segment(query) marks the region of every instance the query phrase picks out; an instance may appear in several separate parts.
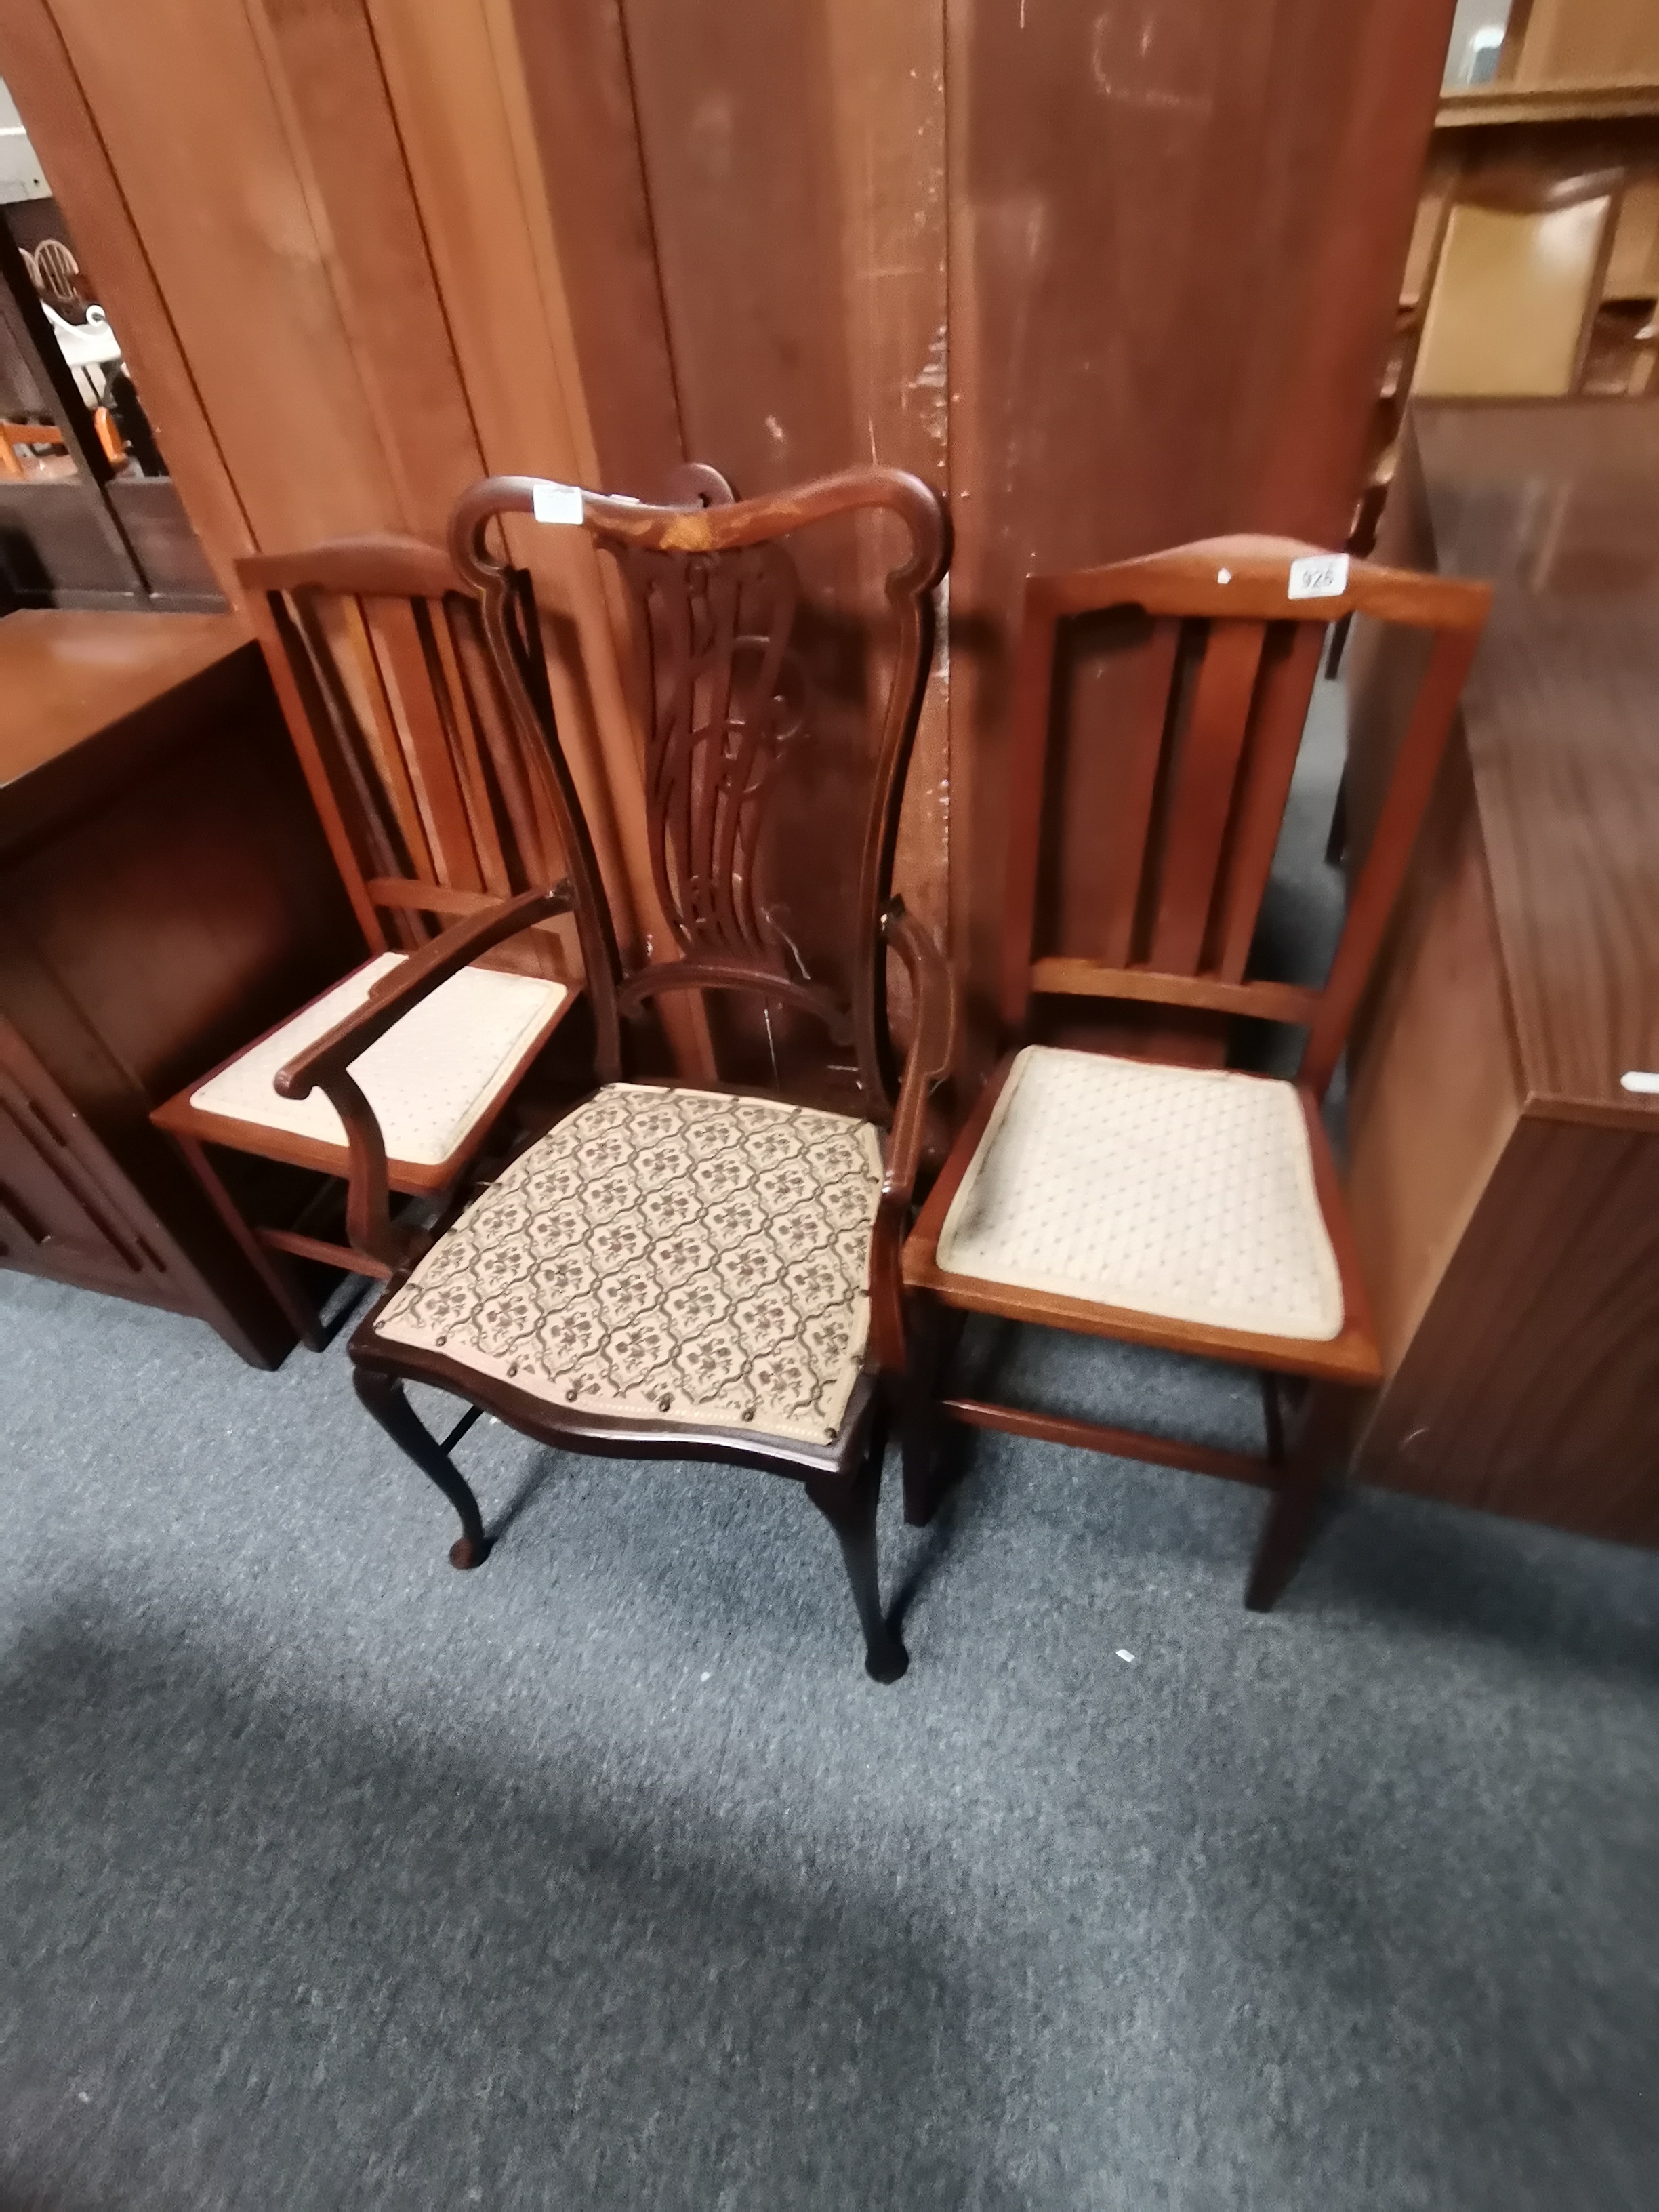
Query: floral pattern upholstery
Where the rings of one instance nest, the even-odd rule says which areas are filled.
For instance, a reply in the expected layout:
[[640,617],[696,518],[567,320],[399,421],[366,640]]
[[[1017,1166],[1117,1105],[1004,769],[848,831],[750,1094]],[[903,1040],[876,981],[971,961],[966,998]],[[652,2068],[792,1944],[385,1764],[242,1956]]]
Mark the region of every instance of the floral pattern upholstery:
[[883,1170],[873,1128],[856,1120],[767,1100],[616,1084],[604,1088],[517,1159],[420,1261],[375,1322],[381,1340],[431,1350],[554,1404],[615,1417],[666,1418],[823,1444],[837,1436],[866,1343],[868,1251]]

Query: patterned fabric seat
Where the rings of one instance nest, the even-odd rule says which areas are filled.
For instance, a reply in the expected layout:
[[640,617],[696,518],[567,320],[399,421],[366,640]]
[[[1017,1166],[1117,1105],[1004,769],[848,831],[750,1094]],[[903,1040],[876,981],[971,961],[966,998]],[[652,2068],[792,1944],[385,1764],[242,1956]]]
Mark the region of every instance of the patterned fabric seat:
[[1343,1328],[1344,1304],[1338,1266],[1319,1203],[1302,1106],[1291,1085],[1227,1071],[1199,1070],[1034,1046],[1019,1053],[945,1223],[938,1247],[938,1267],[956,1275],[1218,1328],[1326,1342]]
[[617,1083],[603,1089],[513,1163],[422,1260],[374,1323],[377,1338],[428,1350],[550,1402],[606,1416],[678,1420],[822,1444],[837,1437],[866,1344],[869,1243],[883,1174],[879,1139],[867,1122],[767,1100]]

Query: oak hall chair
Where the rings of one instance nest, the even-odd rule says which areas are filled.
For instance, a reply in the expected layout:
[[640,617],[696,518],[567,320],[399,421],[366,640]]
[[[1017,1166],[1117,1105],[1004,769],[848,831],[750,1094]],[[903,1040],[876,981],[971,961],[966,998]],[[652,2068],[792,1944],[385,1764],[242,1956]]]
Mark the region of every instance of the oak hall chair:
[[[874,1680],[893,1681],[908,1663],[879,1603],[874,1525],[890,1395],[904,1362],[899,1268],[930,1085],[946,1063],[952,1012],[943,958],[890,892],[894,838],[933,642],[933,587],[945,570],[949,536],[942,502],[914,477],[870,467],[766,498],[698,508],[651,507],[523,477],[492,478],[462,497],[451,526],[455,562],[482,593],[483,621],[523,732],[550,763],[568,874],[560,886],[456,929],[412,960],[384,994],[295,1056],[276,1080],[288,1098],[325,1091],[351,1132],[354,1235],[391,1274],[390,1290],[350,1341],[359,1397],[459,1514],[453,1564],[477,1567],[492,1543],[449,1447],[481,1408],[548,1444],[586,1453],[730,1462],[797,1479],[838,1535]],[[346,1072],[365,1049],[480,952],[544,915],[575,916],[597,1032],[599,1088],[513,1163],[423,1253],[386,1216],[376,1127]],[[648,836],[658,889],[680,957],[623,971],[584,819],[545,695],[531,694],[511,647],[512,577],[485,546],[493,518],[521,513],[585,532],[617,568],[635,623]],[[856,854],[776,850],[771,829],[821,763],[823,699],[799,642],[801,590],[787,540],[836,516],[865,520],[880,509],[902,526],[903,556],[886,576],[887,680],[863,693],[875,769]],[[853,1057],[860,1113],[835,1115],[768,1095],[624,1080],[624,1028],[651,1000],[684,991],[740,995],[811,1016]],[[791,889],[804,870],[843,886],[856,948],[845,993],[805,972],[796,956]],[[915,1018],[896,1083],[884,1007],[888,950],[909,972]],[[412,1380],[456,1394],[473,1408],[441,1443],[404,1395]]]
[[[478,604],[441,547],[390,537],[337,541],[300,554],[244,559],[237,568],[314,800],[373,957],[368,962],[155,1109],[152,1120],[175,1137],[210,1200],[306,1343],[321,1348],[320,1319],[293,1261],[306,1259],[379,1277],[389,1271],[372,1250],[316,1233],[337,1206],[349,1158],[346,1127],[327,1099],[286,1100],[272,1086],[278,1068],[354,1010],[373,1004],[447,920],[496,914],[520,895],[547,890],[563,872],[553,805],[538,763],[525,755],[495,655],[486,647]],[[387,1158],[379,1171],[391,1191],[440,1206],[467,1176],[513,1104],[516,1091],[579,996],[569,952],[544,930],[520,940],[508,963],[461,965],[438,997],[383,1034],[355,1074],[381,1120]],[[276,1222],[250,1219],[213,1155],[222,1150],[321,1173],[303,1209]],[[528,579],[514,571],[502,576],[501,636],[532,696],[545,697],[546,675]]]
[[[1034,1014],[1103,1001],[1254,1018],[1307,1031],[1296,1080],[1027,1042],[1001,1063],[961,1134],[903,1252],[915,1382],[904,1423],[906,1518],[923,1522],[934,1510],[936,1417],[1272,1485],[1275,1494],[1246,1597],[1252,1608],[1273,1603],[1305,1542],[1320,1485],[1364,1391],[1382,1378],[1363,1281],[1320,1111],[1401,879],[1489,604],[1488,587],[1364,566],[1284,538],[1240,536],[1189,545],[1109,568],[1029,579],[1015,680],[1012,801],[1000,1006],[1010,1037],[1030,1036]],[[1249,960],[1328,622],[1353,610],[1429,633],[1429,653],[1328,980],[1318,990],[1251,978]],[[1268,1451],[1264,1460],[951,1395],[921,1353],[949,1337],[944,1311],[987,1314],[1209,1358],[1260,1371]],[[1120,610],[1137,704],[1117,731],[1123,811],[1101,825],[1102,916],[1093,957],[1037,954],[1038,866],[1056,633],[1063,619]],[[1287,1462],[1281,1449],[1277,1376],[1306,1378],[1307,1403]]]

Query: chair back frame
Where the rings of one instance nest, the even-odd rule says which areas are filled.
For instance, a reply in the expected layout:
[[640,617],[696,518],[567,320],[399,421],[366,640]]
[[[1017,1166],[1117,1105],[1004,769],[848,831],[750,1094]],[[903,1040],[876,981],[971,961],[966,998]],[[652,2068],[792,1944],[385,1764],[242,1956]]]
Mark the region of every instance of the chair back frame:
[[[1337,557],[1295,539],[1243,535],[1205,541],[1106,567],[1028,579],[1015,673],[1008,862],[1002,929],[999,1011],[1012,1034],[1025,1030],[1032,994],[1135,1002],[1250,1017],[1307,1029],[1298,1083],[1322,1096],[1340,1056],[1406,868],[1490,605],[1490,586],[1349,562],[1342,590],[1316,598],[1290,597],[1293,562]],[[1246,963],[1271,867],[1327,625],[1355,612],[1432,632],[1431,649],[1327,980],[1320,989],[1245,979]],[[1145,689],[1124,739],[1131,750],[1123,817],[1106,826],[1109,853],[1103,957],[1033,957],[1056,640],[1064,617],[1139,608],[1153,624],[1144,653]],[[1178,666],[1182,632],[1202,623],[1203,658],[1183,686]]]
[[[1609,167],[1553,178],[1517,164],[1483,167],[1455,179],[1440,209],[1406,361],[1400,376],[1400,392],[1408,393],[1414,389],[1439,286],[1446,267],[1446,248],[1456,213],[1463,208],[1519,218],[1543,218],[1601,198],[1607,203],[1594,252],[1584,269],[1585,296],[1564,397],[1580,389],[1589,351],[1595,323],[1614,246],[1626,180],[1623,169]],[[1424,396],[1479,396],[1453,389],[1443,395],[1425,392]]]
[[[415,950],[433,933],[427,917],[454,918],[483,911],[521,891],[550,888],[563,873],[558,818],[538,753],[526,750],[471,591],[440,545],[388,534],[335,540],[299,553],[243,558],[236,569],[318,811],[371,948]],[[547,699],[547,676],[529,578],[513,569],[502,580],[504,650],[529,696]],[[568,970],[556,946],[537,933],[534,965],[549,973]]]
[[[945,570],[951,538],[943,501],[915,477],[875,466],[847,471],[773,496],[726,501],[717,478],[703,488],[714,504],[657,507],[526,477],[490,477],[461,496],[451,521],[450,546],[456,568],[482,598],[486,632],[497,647],[526,744],[539,744],[548,759],[584,951],[603,1080],[622,1073],[621,1018],[657,994],[689,988],[741,992],[810,1012],[854,1050],[860,1097],[872,1119],[890,1121],[898,1085],[885,1014],[884,933],[903,786],[933,650],[933,587]],[[801,595],[785,537],[818,521],[879,508],[897,515],[908,532],[908,556],[884,579],[897,636],[879,725],[859,866],[851,1006],[808,975],[756,896],[757,856],[786,743],[809,726],[804,675],[789,641]],[[682,956],[624,974],[582,812],[548,702],[520,682],[509,643],[512,569],[486,544],[489,525],[501,516],[536,514],[538,505],[578,527],[615,562],[630,602],[642,704],[647,839],[658,898]]]

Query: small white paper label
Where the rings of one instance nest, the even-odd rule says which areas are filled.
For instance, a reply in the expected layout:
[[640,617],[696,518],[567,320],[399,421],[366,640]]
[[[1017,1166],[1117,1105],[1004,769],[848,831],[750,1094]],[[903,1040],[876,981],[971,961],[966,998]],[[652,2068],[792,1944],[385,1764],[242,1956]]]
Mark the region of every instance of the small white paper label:
[[584,521],[583,494],[579,487],[553,481],[538,480],[532,488],[532,513],[536,521],[549,524],[580,526]]
[[1287,597],[1293,599],[1341,596],[1347,589],[1350,557],[1346,554],[1319,554],[1298,559],[1290,564]]
[[1638,1095],[1659,1095],[1659,1073],[1643,1070],[1630,1070],[1624,1073],[1620,1078],[1621,1086],[1628,1091]]

